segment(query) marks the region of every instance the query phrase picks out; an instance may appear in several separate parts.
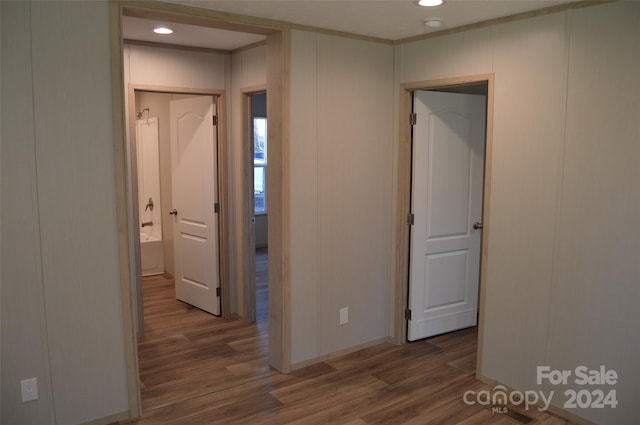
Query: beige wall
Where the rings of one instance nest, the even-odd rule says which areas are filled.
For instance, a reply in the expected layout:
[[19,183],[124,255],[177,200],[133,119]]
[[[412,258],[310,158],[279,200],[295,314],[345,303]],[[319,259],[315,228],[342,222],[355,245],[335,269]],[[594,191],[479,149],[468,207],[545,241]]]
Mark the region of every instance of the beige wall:
[[152,85],[179,87],[214,89],[225,89],[227,76],[226,65],[229,56],[222,53],[212,53],[133,45],[126,45],[124,51],[124,60],[125,82]]
[[[293,31],[291,45],[290,168],[291,230],[291,353],[293,365],[330,353],[378,340],[386,336],[385,328],[386,288],[390,253],[392,145],[393,137],[392,116],[393,46],[300,31]],[[349,307],[349,325],[339,326],[339,308]]]
[[[639,76],[640,56],[638,52],[640,5],[627,2],[589,7],[401,45],[397,49],[401,83],[486,73],[495,73],[495,103],[489,233],[484,335],[481,370],[482,375],[522,390],[543,389],[536,386],[536,365],[568,369],[581,365],[596,368],[603,364],[618,371],[621,377],[617,390],[621,405],[616,409],[580,409],[577,414],[602,424],[635,424],[633,395],[640,393],[637,360],[640,356],[640,343],[630,324],[639,321],[637,305],[640,295],[638,259],[640,232],[632,220],[640,214],[639,130],[636,123],[640,108]],[[546,386],[545,391],[556,390],[555,404],[563,404],[562,388]]]
[[[2,14],[2,257],[2,424],[79,423],[128,411],[128,402],[116,216],[108,9],[107,2],[54,3],[42,2],[1,2]],[[39,400],[22,404],[20,398],[20,379],[38,377]]]
[[565,151],[557,238],[548,345],[548,360],[554,368],[570,368],[577,363],[595,367],[602,364],[617,371],[620,377],[616,388],[620,404],[615,411],[592,409],[582,413],[599,424],[638,424],[637,396],[640,392],[640,342],[637,325],[640,321],[640,228],[635,223],[640,214],[640,97],[640,4],[632,1],[573,12],[570,17],[569,55]]

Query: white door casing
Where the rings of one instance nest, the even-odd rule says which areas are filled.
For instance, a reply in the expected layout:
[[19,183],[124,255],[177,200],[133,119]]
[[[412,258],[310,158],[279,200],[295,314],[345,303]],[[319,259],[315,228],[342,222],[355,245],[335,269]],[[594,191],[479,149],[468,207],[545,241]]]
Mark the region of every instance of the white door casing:
[[215,113],[215,105],[211,96],[200,96],[170,101],[170,118],[172,185],[174,228],[175,287],[176,298],[215,315],[220,315],[218,235],[218,215],[215,210],[217,195],[217,142],[213,117]]
[[408,322],[408,340],[412,341],[476,325],[477,317],[482,230],[474,228],[474,223],[482,223],[486,110],[486,100],[484,96],[439,92],[415,91],[414,96],[414,111],[417,119],[413,129],[412,207],[414,222],[411,231],[409,292],[409,308],[412,316]]

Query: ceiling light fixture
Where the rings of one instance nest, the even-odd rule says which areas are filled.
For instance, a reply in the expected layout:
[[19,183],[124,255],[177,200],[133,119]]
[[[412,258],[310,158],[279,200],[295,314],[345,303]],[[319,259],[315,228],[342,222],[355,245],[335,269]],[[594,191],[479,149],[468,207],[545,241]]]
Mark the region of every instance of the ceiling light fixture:
[[173,30],[167,27],[158,27],[153,30],[155,33],[165,35],[174,33],[173,32]]
[[434,17],[436,18],[429,18],[424,20],[424,25],[425,25],[430,28],[439,28],[443,25],[443,21],[442,18]]
[[438,6],[442,4],[443,2],[443,0],[419,0],[418,4],[421,6],[430,7]]

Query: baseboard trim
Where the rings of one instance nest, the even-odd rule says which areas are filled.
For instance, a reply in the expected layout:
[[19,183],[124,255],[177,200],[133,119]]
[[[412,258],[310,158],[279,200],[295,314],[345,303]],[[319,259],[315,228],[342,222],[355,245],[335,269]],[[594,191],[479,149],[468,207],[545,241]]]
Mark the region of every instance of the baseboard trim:
[[368,348],[389,342],[388,337],[384,337],[372,341],[330,353],[319,356],[306,360],[296,363],[292,364],[290,369],[291,371],[309,366],[325,361],[348,354]]
[[[547,412],[553,415],[580,425],[598,425],[598,424],[576,414],[568,410],[552,405],[548,408]],[[509,392],[518,390],[517,389],[493,379],[485,376],[479,373],[476,373],[476,379],[484,383],[493,387],[500,385],[507,389],[508,393]]]
[[116,414],[101,418],[86,422],[82,423],[82,425],[104,425],[111,424],[115,422],[124,421],[122,420],[136,419],[130,417],[128,410]]
[[399,344],[395,337],[389,336],[388,336],[384,338],[384,341],[390,344],[395,345],[401,345],[403,344]]

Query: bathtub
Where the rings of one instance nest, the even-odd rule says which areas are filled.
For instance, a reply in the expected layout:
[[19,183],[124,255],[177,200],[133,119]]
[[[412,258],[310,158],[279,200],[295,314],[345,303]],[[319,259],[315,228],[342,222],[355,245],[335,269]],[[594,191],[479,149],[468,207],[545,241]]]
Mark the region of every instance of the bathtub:
[[142,276],[147,276],[161,274],[165,273],[164,262],[164,256],[163,241],[155,236],[145,233],[141,233],[140,236],[141,256],[142,270]]

